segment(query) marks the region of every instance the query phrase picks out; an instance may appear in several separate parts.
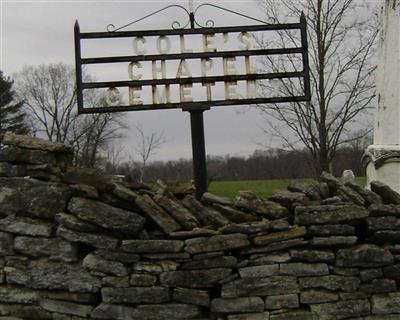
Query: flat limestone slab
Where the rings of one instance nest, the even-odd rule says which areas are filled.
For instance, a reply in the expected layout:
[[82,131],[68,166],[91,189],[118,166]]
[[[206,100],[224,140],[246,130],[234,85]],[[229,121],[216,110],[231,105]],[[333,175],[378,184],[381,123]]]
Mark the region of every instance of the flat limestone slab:
[[25,135],[19,135],[9,132],[7,132],[4,137],[3,143],[6,145],[11,145],[16,146],[22,148],[40,150],[54,152],[68,153],[72,153],[72,147],[68,145],[56,142],[52,142],[45,140],[37,138],[33,138]]
[[145,221],[143,217],[136,213],[109,206],[101,202],[89,199],[75,197],[70,200],[68,207],[68,210],[72,213],[76,214],[79,218],[107,229],[121,232],[125,234],[134,235],[138,234],[143,230]]

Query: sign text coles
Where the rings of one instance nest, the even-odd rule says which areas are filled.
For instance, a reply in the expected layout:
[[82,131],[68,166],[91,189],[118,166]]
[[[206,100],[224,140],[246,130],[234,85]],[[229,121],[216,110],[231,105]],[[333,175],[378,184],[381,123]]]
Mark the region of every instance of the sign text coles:
[[[211,57],[196,59],[165,60],[139,61],[132,61],[127,65],[128,79],[134,81],[144,80],[143,68],[147,67],[151,72],[150,76],[151,80],[164,79],[187,79],[185,83],[177,83],[158,85],[152,85],[150,101],[154,104],[162,104],[171,103],[173,98],[171,90],[177,90],[177,100],[181,103],[193,101],[193,83],[201,81],[203,98],[208,102],[213,101],[215,85],[215,81],[206,81],[209,76],[230,76],[243,74],[248,75],[254,73],[250,60],[250,56],[239,57],[233,56],[234,50],[231,56],[223,57]],[[167,36],[159,36],[155,41],[155,48],[148,47],[148,41],[143,37],[134,37],[132,43],[133,51],[136,56],[145,56],[155,49],[159,55],[167,55],[171,54],[173,40]],[[202,38],[202,52],[217,52],[222,50],[218,48],[218,43],[226,44],[229,40],[231,35],[225,33],[219,40],[216,34],[204,34]],[[129,105],[143,105],[142,95],[143,85],[139,86],[129,86],[128,93]],[[237,81],[224,81],[224,96],[225,100],[237,99],[239,95]],[[122,97],[118,89],[114,87],[107,90],[107,104],[111,106],[120,105]],[[249,36],[246,32],[240,32],[236,39],[239,50],[250,50],[252,46]],[[246,84],[245,97],[250,98],[256,97],[256,85],[254,80],[244,80]],[[188,46],[185,36],[181,35],[179,39],[179,50],[181,54],[193,53],[194,49]]]
[[[299,34],[299,44],[288,48],[282,47],[261,48],[255,45],[254,37],[258,34],[277,32],[277,25],[268,25],[168,30],[126,31],[89,33],[80,33],[79,26],[75,28],[76,60],[78,74],[78,90],[81,94],[79,105],[80,113],[144,110],[178,108],[187,110],[214,106],[302,101],[307,100],[308,91],[308,63],[305,59],[307,52],[306,41],[303,41],[305,24],[301,22],[278,26]],[[85,93],[91,90],[104,90],[106,105],[87,108],[85,104]],[[274,59],[284,59],[289,56],[296,57],[300,64],[280,70],[265,65],[260,65],[259,60],[270,61]],[[287,95],[281,90],[277,90],[276,83],[282,82],[288,79],[299,88],[299,95]],[[90,45],[90,41],[96,40],[98,45],[108,42],[105,53],[99,55]],[[83,66],[92,77],[95,81],[82,81]],[[260,85],[271,88],[270,92],[263,91],[257,89]],[[81,47],[88,49],[88,53],[82,51]],[[111,46],[109,41],[116,41]]]

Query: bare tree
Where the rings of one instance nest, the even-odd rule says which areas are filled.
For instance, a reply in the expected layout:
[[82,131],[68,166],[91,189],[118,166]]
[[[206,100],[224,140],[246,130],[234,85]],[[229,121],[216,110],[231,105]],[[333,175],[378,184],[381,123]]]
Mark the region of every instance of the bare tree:
[[105,171],[108,173],[113,174],[117,174],[117,170],[119,166],[120,167],[123,162],[124,158],[124,149],[125,149],[123,145],[115,143],[113,143],[107,148],[105,156]]
[[65,143],[71,143],[69,134],[71,133],[71,128],[74,124],[78,116],[75,111],[76,101],[75,77],[73,68],[60,63],[53,65],[41,65],[37,67],[30,66],[24,67],[22,71],[16,75],[16,88],[19,98],[25,102],[25,105],[33,120],[38,133],[44,135],[51,141],[55,141]]
[[93,167],[98,166],[103,154],[105,160],[107,160],[107,154],[110,148],[113,148],[114,141],[118,138],[124,138],[120,130],[126,126],[122,123],[121,117],[114,114],[92,114],[90,115],[85,115],[81,122],[81,126],[75,133],[76,137],[74,146],[75,156],[75,165],[86,167]]
[[156,150],[162,146],[166,141],[163,136],[163,132],[151,132],[150,134],[146,134],[142,126],[138,124],[134,126],[138,134],[139,138],[138,142],[135,148],[140,158],[140,164],[141,162],[140,171],[140,176],[139,178],[141,182],[143,181],[145,174],[146,167],[150,156],[154,154]]
[[[358,138],[351,133],[354,129],[364,134],[357,122],[364,117],[374,98],[376,41],[378,32],[377,3],[352,0],[260,0],[261,4],[267,16],[278,22],[292,18],[298,19],[303,11],[307,20],[310,66],[311,88],[312,99],[310,103],[302,103],[274,104],[261,106],[269,125],[268,131],[283,140],[288,147],[297,148],[300,143],[307,148],[314,161],[317,175],[322,171],[331,171],[331,164],[337,150],[341,145]],[[302,67],[296,56],[288,55],[279,59],[270,56],[261,62],[263,68],[269,68],[273,71],[301,71]],[[282,31],[272,40],[256,38],[259,47],[284,46],[298,46],[300,35],[290,31]],[[303,84],[299,84],[292,80],[276,80],[275,85],[280,94],[297,95],[303,90]],[[260,85],[263,91],[271,90],[270,85]]]
[[[93,167],[98,164],[100,153],[111,141],[121,136],[120,129],[124,127],[121,116],[114,114],[77,115],[77,100],[75,78],[75,72],[73,67],[62,63],[36,66],[28,66],[16,75],[16,89],[19,99],[24,101],[28,113],[37,133],[44,136],[51,141],[55,141],[69,144],[75,148],[75,165]],[[106,103],[103,95],[95,91],[85,95],[85,105],[97,106]]]

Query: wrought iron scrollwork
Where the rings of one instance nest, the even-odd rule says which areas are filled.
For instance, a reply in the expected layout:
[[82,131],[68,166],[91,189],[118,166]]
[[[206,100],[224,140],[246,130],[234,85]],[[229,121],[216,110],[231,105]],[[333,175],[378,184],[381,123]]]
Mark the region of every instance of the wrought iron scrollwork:
[[[174,29],[184,29],[188,27],[191,23],[191,13],[183,6],[173,4],[175,5],[169,5],[145,16],[141,18],[116,28],[114,24],[107,25],[107,32],[114,32],[122,30],[126,28],[149,18],[159,13],[167,10],[173,8],[178,8],[184,11],[187,15],[187,20],[184,24],[176,20],[172,22],[171,27]],[[210,19],[206,20],[203,24],[196,20],[196,15],[199,10],[205,7],[211,7],[234,14],[263,24],[269,24],[276,23],[276,20],[273,18],[269,18],[269,21],[265,21],[246,15],[242,13],[213,4],[209,3],[204,3],[197,6],[193,12],[193,21],[196,26],[200,28],[214,28],[215,24],[214,20]]]
[[194,11],[194,19],[195,25],[201,28],[210,28],[214,27],[215,23],[212,19],[208,19],[204,24],[199,23],[196,19],[196,17],[198,10],[204,7],[211,7],[224,11],[243,17],[263,24],[269,24],[276,23],[275,19],[274,18],[270,18],[271,22],[261,20],[244,14],[236,11],[219,6],[214,4],[208,3],[204,3],[198,6],[197,6],[195,10]]
[[159,13],[167,10],[173,8],[177,8],[181,9],[186,13],[188,18],[187,22],[183,25],[178,21],[173,21],[171,25],[172,29],[183,29],[187,27],[190,23],[190,14],[188,10],[184,7],[180,5],[169,5],[145,16],[141,18],[129,23],[116,28],[114,24],[109,24],[107,27],[107,31],[110,32],[114,32],[119,31],[144,20],[158,14]]

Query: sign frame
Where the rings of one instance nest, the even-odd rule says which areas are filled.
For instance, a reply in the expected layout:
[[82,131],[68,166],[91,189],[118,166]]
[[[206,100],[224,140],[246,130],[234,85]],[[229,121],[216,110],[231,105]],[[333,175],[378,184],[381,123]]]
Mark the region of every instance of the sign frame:
[[[77,77],[78,109],[79,114],[90,113],[100,113],[171,109],[179,109],[188,110],[221,106],[227,106],[257,104],[310,101],[310,87],[308,53],[306,23],[303,13],[299,23],[255,25],[209,28],[171,29],[128,31],[81,33],[78,22],[76,22],[74,30],[75,38],[75,53]],[[124,105],[93,108],[85,108],[83,100],[83,90],[87,89],[149,86],[156,85],[175,85],[214,82],[254,81],[262,79],[284,79],[286,78],[302,78],[304,82],[304,94],[297,96],[251,98],[207,101],[182,102],[136,105]],[[129,56],[81,58],[81,41],[87,39],[131,38],[135,37],[158,36],[205,35],[220,33],[266,31],[271,30],[300,30],[301,36],[301,47],[292,48],[262,49],[188,53],[161,54]],[[237,75],[232,75],[197,77],[139,80],[95,82],[85,83],[82,79],[82,69],[84,65],[109,63],[180,60],[215,58],[278,55],[284,54],[302,54],[303,70],[296,72],[264,73],[253,73]]]

